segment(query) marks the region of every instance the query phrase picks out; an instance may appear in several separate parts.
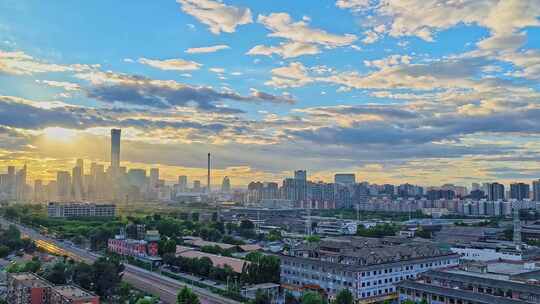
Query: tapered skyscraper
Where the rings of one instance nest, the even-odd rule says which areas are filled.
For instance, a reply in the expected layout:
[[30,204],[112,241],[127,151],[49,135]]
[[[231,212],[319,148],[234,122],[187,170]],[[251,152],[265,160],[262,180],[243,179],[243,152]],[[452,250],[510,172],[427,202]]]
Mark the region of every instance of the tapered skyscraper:
[[120,163],[120,147],[121,129],[111,129],[111,166],[112,172],[117,173],[119,169]]

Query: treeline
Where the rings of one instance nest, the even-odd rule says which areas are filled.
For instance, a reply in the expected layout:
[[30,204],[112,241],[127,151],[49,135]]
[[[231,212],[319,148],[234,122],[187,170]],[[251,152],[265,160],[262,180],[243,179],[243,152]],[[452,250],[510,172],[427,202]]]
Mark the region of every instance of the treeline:
[[17,253],[21,251],[31,253],[35,250],[35,246],[33,242],[29,239],[22,239],[21,234],[17,227],[13,225],[9,225],[6,229],[0,229],[0,258],[3,258],[7,256],[12,253]]
[[275,283],[279,283],[280,277],[280,262],[278,257],[257,253],[249,253],[245,259],[251,263],[246,263],[240,274],[234,272],[232,268],[228,265],[221,267],[216,267],[208,257],[194,258],[189,258],[180,256],[176,257],[172,254],[168,254],[164,256],[164,263],[174,267],[178,271],[203,277],[222,282],[231,281],[239,281],[241,285],[248,284],[255,284],[271,282]]
[[387,236],[394,236],[400,230],[400,226],[395,224],[390,224],[386,223],[384,224],[378,224],[374,226],[369,228],[365,228],[363,225],[359,225],[357,230],[357,234],[358,236],[379,238]]

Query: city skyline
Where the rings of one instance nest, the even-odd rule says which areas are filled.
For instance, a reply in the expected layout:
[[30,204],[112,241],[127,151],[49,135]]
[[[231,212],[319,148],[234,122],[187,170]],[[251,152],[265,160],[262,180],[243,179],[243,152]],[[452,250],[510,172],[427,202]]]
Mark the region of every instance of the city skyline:
[[212,186],[218,190],[225,175],[233,187],[245,186],[252,181],[279,181],[293,175],[294,170],[306,169],[310,180],[332,182],[335,173],[355,173],[357,180],[380,184],[413,184],[435,186],[449,183],[468,186],[475,182],[529,183],[540,178],[540,50],[540,4],[536,0],[430,1],[417,0],[323,1],[315,5],[308,1],[257,1],[172,0],[159,3],[146,2],[125,4],[96,1],[75,6],[66,0],[50,5],[25,1],[3,1],[0,5],[0,169],[14,164],[18,169],[27,164],[27,181],[56,179],[57,171],[71,172],[77,159],[103,164],[111,163],[110,129],[122,129],[121,167],[159,169],[162,178],[175,182],[181,174],[207,183],[207,152],[212,155]]

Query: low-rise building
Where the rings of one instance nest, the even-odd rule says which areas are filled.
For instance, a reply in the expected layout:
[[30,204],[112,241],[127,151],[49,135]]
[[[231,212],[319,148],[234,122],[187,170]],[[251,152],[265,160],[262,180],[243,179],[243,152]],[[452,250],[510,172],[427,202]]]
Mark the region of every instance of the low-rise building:
[[[535,281],[531,281],[525,282],[514,279],[514,276],[488,272],[485,268],[475,268],[475,271],[453,268],[442,270],[432,270],[424,273],[416,280],[409,280],[398,283],[399,297],[400,302],[407,300],[418,302],[425,300],[427,303],[470,304],[500,304],[536,303],[540,303],[540,285]],[[537,277],[538,271],[532,271]],[[517,276],[523,276],[527,273],[522,273]]]
[[31,273],[17,273],[15,274],[8,274],[7,301],[10,304],[99,304],[100,300],[98,296],[90,292],[73,285],[69,285],[55,286],[41,277]]
[[240,293],[244,298],[254,300],[256,297],[257,293],[262,293],[268,296],[270,303],[275,304],[273,303],[278,303],[279,295],[279,289],[280,285],[273,283],[264,283],[260,284],[252,285],[242,287]]
[[90,292],[76,286],[70,285],[64,285],[62,286],[56,286],[52,288],[50,295],[50,304],[99,304],[100,301],[98,296]]
[[92,217],[100,217],[111,218],[116,216],[116,205],[112,204],[79,203],[70,203],[50,202],[48,205],[48,218],[69,218]]
[[297,294],[307,290],[319,290],[332,299],[341,289],[349,289],[360,303],[371,303],[386,300],[392,300],[398,298],[395,286],[398,282],[415,278],[419,274],[429,270],[454,266],[459,263],[459,255],[439,248],[432,243],[396,238],[386,238],[380,239],[360,237],[323,238],[318,244],[305,243],[291,249],[288,255],[280,255],[281,263],[281,282],[283,287]]
[[540,258],[540,250],[537,248],[517,248],[513,242],[503,241],[484,241],[480,242],[456,243],[451,245],[451,251],[460,255],[462,260],[479,261],[505,260],[522,261],[536,259]]

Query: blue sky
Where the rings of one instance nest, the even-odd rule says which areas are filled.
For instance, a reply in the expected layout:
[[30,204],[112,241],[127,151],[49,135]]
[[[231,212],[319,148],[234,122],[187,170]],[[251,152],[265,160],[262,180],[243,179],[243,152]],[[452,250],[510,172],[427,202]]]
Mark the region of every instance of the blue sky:
[[253,179],[277,180],[298,168],[306,168],[314,179],[329,180],[333,172],[355,171],[361,179],[374,182],[457,183],[496,180],[527,180],[540,173],[539,119],[540,39],[540,3],[534,0],[465,0],[461,2],[440,0],[355,0],[315,1],[284,1],[175,0],[152,1],[56,1],[52,4],[38,1],[9,0],[0,2],[0,153],[3,164],[29,162],[34,178],[49,179],[57,169],[69,168],[77,157],[107,162],[107,130],[112,127],[124,128],[123,164],[130,167],[160,167],[169,180],[179,173],[202,177],[206,150],[216,154],[217,179],[228,174],[236,186]]

